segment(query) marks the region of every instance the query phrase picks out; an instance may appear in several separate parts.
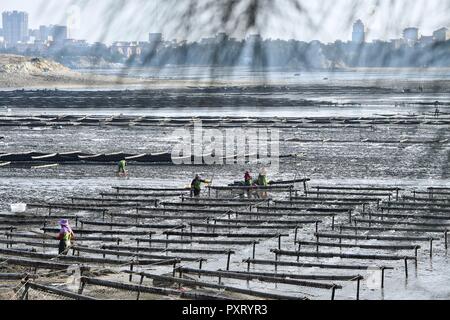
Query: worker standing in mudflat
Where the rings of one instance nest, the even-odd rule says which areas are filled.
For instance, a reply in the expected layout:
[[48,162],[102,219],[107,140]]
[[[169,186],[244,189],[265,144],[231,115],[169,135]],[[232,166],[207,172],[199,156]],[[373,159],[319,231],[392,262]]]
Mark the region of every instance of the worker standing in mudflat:
[[191,185],[191,196],[193,192],[193,196],[197,198],[200,196],[201,190],[201,184],[204,183],[208,183],[208,181],[203,179],[197,174],[196,174],[195,178],[192,180]]
[[438,107],[436,107],[434,115],[437,119],[439,117],[440,111]]
[[67,219],[63,219],[59,221],[60,227],[60,231],[56,239],[60,240],[58,254],[61,255],[67,255],[67,252],[71,245],[71,241],[75,239],[75,235],[73,231],[69,225],[69,223]]
[[253,184],[253,180],[252,176],[251,176],[249,171],[246,171],[244,177],[244,184],[247,188],[248,186],[247,193],[247,197],[250,198],[251,198],[251,190],[250,190]]
[[439,107],[440,103],[439,101],[435,101],[434,106],[435,104],[435,111],[434,115],[436,118],[439,117],[440,112]]
[[[269,182],[267,178],[267,172],[265,168],[263,168],[260,172],[257,179],[257,183],[258,187],[262,187],[264,188],[268,187],[269,183]],[[261,198],[267,198],[267,191],[265,190],[263,190],[258,193]]]

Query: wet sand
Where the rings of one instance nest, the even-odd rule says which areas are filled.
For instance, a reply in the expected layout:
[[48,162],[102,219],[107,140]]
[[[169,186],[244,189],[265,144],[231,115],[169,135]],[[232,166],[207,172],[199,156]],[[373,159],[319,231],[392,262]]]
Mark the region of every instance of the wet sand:
[[[318,123],[308,126],[280,127],[280,154],[299,154],[301,156],[281,159],[280,173],[268,177],[272,179],[289,179],[304,177],[312,179],[311,183],[336,186],[356,185],[400,186],[408,192],[430,186],[450,186],[450,149],[449,142],[409,144],[401,141],[437,140],[443,141],[450,136],[450,126],[433,124],[432,114],[434,110],[433,99],[437,96],[432,93],[416,101],[415,107],[405,107],[401,116],[406,116],[409,111],[431,119],[418,124],[396,123],[346,126],[344,122],[338,126]],[[112,192],[112,186],[155,187],[167,187],[182,188],[189,184],[195,172],[214,179],[214,185],[225,185],[241,178],[245,169],[257,173],[262,165],[255,164],[216,166],[137,165],[131,162],[129,180],[115,177],[116,165],[62,165],[56,168],[36,169],[19,165],[0,167],[0,211],[7,213],[10,203],[50,201],[67,201],[70,196],[94,196],[102,192]],[[290,115],[301,112],[301,103],[313,108],[320,108],[322,97],[320,91],[331,96],[345,92],[345,86],[330,92],[318,86],[310,92],[317,100],[285,98],[286,88],[278,88],[265,97],[264,87],[254,87],[243,94],[242,89],[236,87],[229,96],[224,95],[225,89],[185,88],[180,91],[106,92],[99,93],[47,92],[10,92],[0,95],[2,103],[23,116],[32,116],[28,108],[33,108],[33,114],[50,113],[60,115],[70,112],[83,115],[84,110],[95,116],[95,106],[102,105],[101,114],[108,115],[133,111],[134,114],[152,112],[145,108],[151,103],[155,109],[164,112],[164,107],[170,106],[175,110],[194,108],[225,107],[230,114],[253,105],[267,108],[280,107],[288,108]],[[146,127],[126,126],[80,126],[66,127],[0,126],[0,152],[7,153],[38,151],[52,153],[78,150],[95,154],[119,152],[144,153],[169,152],[176,142],[172,135],[175,127],[162,125]],[[423,252],[416,271],[412,270],[409,280],[404,279],[401,266],[387,276],[388,290],[372,290],[364,285],[361,294],[364,299],[445,299],[449,297],[448,258],[440,242],[436,247],[436,255],[431,262]],[[297,295],[305,294],[312,299],[329,299],[329,293],[282,285],[274,285],[261,282],[251,283],[254,289]],[[374,105],[381,96],[387,101],[401,93],[398,88],[356,89],[352,97],[369,94]],[[131,297],[126,292],[88,286],[86,294],[91,293],[101,298],[109,297],[124,299]],[[244,270],[241,260],[250,257],[251,247],[237,248],[238,252],[232,261],[232,270]],[[276,247],[276,240],[265,241],[258,248],[259,258],[274,259],[269,249]],[[355,283],[347,283],[338,294],[339,299],[354,299]],[[226,256],[214,256],[204,267],[213,270],[224,267]],[[314,233],[314,226],[307,226],[301,232],[306,238]],[[399,111],[381,104],[381,110],[388,114],[394,114]],[[126,276],[113,274],[104,277],[126,282]],[[171,273],[171,267],[160,267],[155,269],[158,274]],[[100,220],[96,214],[83,213],[86,218]],[[243,126],[255,119],[245,115]],[[240,285],[238,280],[227,280],[228,285]],[[295,273],[299,268],[291,267],[284,270]],[[286,248],[296,249],[291,243],[285,243]],[[440,105],[443,111],[448,111],[448,105]],[[334,108],[325,97],[327,108]],[[303,87],[297,87],[295,93],[300,94]],[[374,143],[367,140],[394,141]],[[53,283],[55,279],[49,278],[45,283]],[[261,270],[274,271],[271,266]],[[328,220],[323,228],[331,227]],[[135,245],[128,238],[126,244]],[[163,223],[174,222],[166,218]],[[398,101],[409,97],[401,96]],[[347,119],[355,119],[347,114]],[[194,262],[190,267],[198,267]]]

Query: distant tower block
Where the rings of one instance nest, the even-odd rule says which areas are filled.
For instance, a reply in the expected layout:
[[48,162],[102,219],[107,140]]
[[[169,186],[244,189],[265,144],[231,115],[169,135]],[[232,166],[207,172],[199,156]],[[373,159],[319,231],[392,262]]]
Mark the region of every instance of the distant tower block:
[[68,30],[67,26],[64,26],[56,25],[54,26],[53,27],[52,33],[53,37],[53,41],[58,42],[64,42],[68,37]]
[[162,34],[160,33],[150,33],[149,36],[149,42],[151,43],[158,44],[162,42],[163,40]]
[[418,28],[410,27],[412,28],[407,28],[403,30],[403,35],[404,41],[408,43],[411,42],[417,42],[419,38],[419,30]]
[[357,20],[354,24],[353,27],[352,38],[352,42],[356,44],[363,44],[365,41],[365,27],[361,20]]
[[444,27],[433,32],[433,37],[434,41],[439,42],[444,42],[450,39],[450,32],[448,28]]
[[28,14],[25,12],[11,11],[13,12],[2,12],[2,20],[3,34],[4,40],[8,47],[14,46],[20,42],[24,43],[28,41],[29,34],[28,21]]

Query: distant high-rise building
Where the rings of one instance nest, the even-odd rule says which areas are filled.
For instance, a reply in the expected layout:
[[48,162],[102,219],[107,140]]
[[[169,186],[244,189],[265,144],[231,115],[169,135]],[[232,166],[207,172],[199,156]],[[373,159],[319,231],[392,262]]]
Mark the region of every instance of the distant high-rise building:
[[51,25],[49,26],[41,25],[37,33],[38,35],[37,39],[41,41],[50,41],[61,43],[65,42],[68,38],[68,30],[67,26],[59,25]]
[[402,47],[404,44],[404,40],[402,39],[391,39],[390,42],[392,46],[394,49],[398,49]]
[[25,12],[12,11],[14,12],[3,12],[2,17],[2,21],[4,37],[5,42],[9,46],[13,46],[20,42],[27,42],[29,33],[28,24],[28,14]]
[[216,39],[212,37],[209,37],[205,38],[207,37],[200,39],[200,44],[205,45],[212,45],[216,44]]
[[406,42],[417,42],[419,38],[419,29],[414,27],[410,27],[403,30],[403,38],[405,41]]
[[219,33],[218,33],[216,37],[216,41],[219,43],[222,43],[228,41],[229,38],[227,34],[223,32]]
[[30,29],[29,31],[29,35],[30,39],[32,36],[35,40],[39,40],[40,38],[40,33],[38,29]]
[[54,26],[52,26],[52,31],[53,41],[56,42],[61,43],[65,41],[68,37],[68,30],[66,26],[56,25]]
[[39,40],[44,41],[46,41],[50,39],[48,38],[52,36],[52,32],[51,27],[43,25],[39,27]]
[[163,41],[163,37],[161,33],[150,33],[149,36],[149,42],[152,43],[161,43]]
[[434,41],[439,42],[441,42],[446,41],[450,39],[450,32],[448,28],[443,27],[443,28],[437,30],[433,32],[433,35]]
[[359,44],[363,44],[365,41],[365,27],[362,21],[359,19],[353,24],[352,41],[354,43]]
[[419,40],[419,42],[422,46],[431,45],[434,41],[434,37],[432,36],[424,36],[422,35]]
[[248,37],[247,41],[252,44],[254,44],[262,42],[262,38],[260,34],[252,34]]

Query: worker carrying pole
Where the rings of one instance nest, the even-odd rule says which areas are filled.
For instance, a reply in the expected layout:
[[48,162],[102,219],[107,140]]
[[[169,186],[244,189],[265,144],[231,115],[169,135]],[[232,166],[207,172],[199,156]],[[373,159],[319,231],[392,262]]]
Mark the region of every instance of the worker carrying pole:
[[128,174],[128,172],[126,168],[127,167],[127,163],[125,159],[121,159],[118,164],[118,168],[117,175],[120,176],[125,176],[125,178]]
[[70,226],[69,227],[69,222],[67,219],[63,219],[59,221],[60,227],[60,231],[56,239],[60,240],[59,245],[58,254],[61,255],[67,255],[68,250],[71,246],[71,242],[75,239],[75,235]]
[[193,196],[197,198],[200,197],[201,189],[201,184],[203,183],[208,184],[209,182],[209,181],[205,179],[201,179],[200,175],[198,174],[196,174],[194,179],[192,180],[191,185],[191,196],[193,192]]

